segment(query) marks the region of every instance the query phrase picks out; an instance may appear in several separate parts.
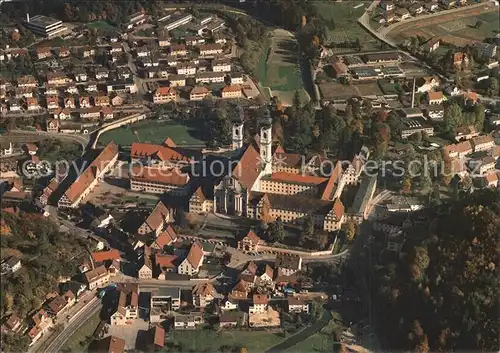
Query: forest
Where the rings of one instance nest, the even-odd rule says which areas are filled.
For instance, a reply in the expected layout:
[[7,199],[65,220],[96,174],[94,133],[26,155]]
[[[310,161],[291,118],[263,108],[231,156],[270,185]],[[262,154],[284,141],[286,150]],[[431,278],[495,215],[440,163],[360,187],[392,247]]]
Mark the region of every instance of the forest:
[[413,351],[418,352],[441,351],[498,351],[500,347],[499,296],[499,256],[498,237],[500,233],[500,193],[496,190],[481,190],[462,199],[426,211],[420,217],[426,220],[426,229],[423,242],[415,242],[404,250],[406,256],[386,264],[381,268],[373,267],[371,274],[375,313],[374,313],[385,349],[393,351]]
[[[41,307],[47,294],[58,290],[59,278],[71,277],[77,273],[77,267],[86,255],[86,241],[82,239],[76,239],[69,234],[59,232],[57,224],[39,214],[28,213],[11,208],[2,208],[2,230],[0,238],[0,248],[2,259],[12,255],[21,259],[22,268],[9,277],[2,276],[1,311],[1,316],[14,313],[22,319]],[[2,335],[3,351],[25,351],[26,337]]]

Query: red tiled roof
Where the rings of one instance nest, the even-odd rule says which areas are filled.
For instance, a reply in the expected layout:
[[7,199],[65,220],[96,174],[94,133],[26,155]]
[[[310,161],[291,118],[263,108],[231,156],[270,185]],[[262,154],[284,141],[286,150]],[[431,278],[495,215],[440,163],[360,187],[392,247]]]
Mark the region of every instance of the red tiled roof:
[[201,283],[194,286],[192,290],[192,295],[209,296],[209,295],[213,296],[215,291],[214,287],[213,286],[210,282],[205,282],[207,283]]
[[151,167],[133,166],[131,170],[130,178],[133,180],[144,181],[156,182],[164,184],[174,185],[181,186],[185,186],[189,181],[188,175],[184,173],[180,170],[176,168],[169,169],[169,170],[158,168]]
[[115,260],[120,259],[120,254],[118,250],[117,249],[113,249],[111,250],[106,251],[94,252],[92,253],[92,257],[95,262],[100,263],[109,260]]
[[260,154],[251,143],[246,149],[243,155],[240,160],[236,166],[233,170],[233,176],[241,183],[243,187],[249,190],[251,189],[260,172]]
[[68,189],[65,193],[66,197],[72,202],[76,201],[81,194],[88,188],[97,176],[97,172],[107,167],[111,160],[115,158],[118,154],[118,147],[113,141],[110,142],[89,166],[85,170],[73,183]]
[[338,220],[340,220],[344,214],[344,206],[340,199],[338,198],[334,200],[333,211]]
[[131,156],[134,158],[146,158],[156,156],[164,161],[173,160],[189,160],[189,157],[183,155],[172,148],[174,146],[165,146],[146,143],[142,143],[134,142],[131,147]]
[[337,184],[337,182],[341,175],[342,171],[342,167],[340,161],[338,161],[335,166],[335,167],[330,176],[323,192],[321,199],[324,200],[329,200],[332,198],[335,187]]
[[228,85],[230,86],[226,86],[222,89],[222,93],[235,92],[241,91],[241,89],[242,89],[240,85]]
[[206,87],[196,86],[195,87],[194,86],[190,92],[191,95],[196,94],[208,94],[210,92]]
[[268,296],[266,295],[254,294],[253,297],[253,304],[268,304]]
[[270,177],[271,180],[291,183],[308,184],[320,184],[327,181],[329,179],[315,176],[304,175],[281,172],[276,173],[272,173]]
[[443,98],[443,93],[441,91],[435,92],[430,91],[432,92],[428,92],[428,97],[429,101],[434,100],[444,99]]
[[247,233],[246,237],[248,237],[251,241],[252,243],[256,245],[261,244],[265,243],[264,242],[260,237],[256,235],[254,231],[251,230]]
[[[163,249],[163,247],[172,243],[177,239],[177,235],[173,232],[169,232],[167,228],[167,231],[160,233],[159,235],[154,242],[155,243],[157,244],[160,249]],[[173,230],[170,225],[169,228]]]
[[155,207],[145,221],[145,223],[149,225],[150,228],[155,230],[156,229],[161,226],[164,220],[165,219],[169,217],[170,213],[169,209],[168,209],[161,201],[157,203]]
[[176,90],[172,87],[160,87],[156,90],[155,94],[156,96],[169,95],[174,95],[176,94]]
[[177,256],[173,255],[156,255],[155,260],[157,266],[169,268],[174,268],[175,266],[173,262],[177,259]]
[[196,268],[200,266],[203,256],[203,251],[202,247],[198,242],[194,242],[191,247],[187,257],[187,261],[194,267]]

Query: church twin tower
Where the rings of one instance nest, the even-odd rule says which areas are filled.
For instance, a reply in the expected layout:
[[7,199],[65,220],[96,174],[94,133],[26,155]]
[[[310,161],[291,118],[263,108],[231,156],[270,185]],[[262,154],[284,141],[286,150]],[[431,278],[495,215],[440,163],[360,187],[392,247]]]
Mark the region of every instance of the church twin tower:
[[[260,158],[262,166],[262,174],[267,175],[272,173],[272,119],[268,109],[266,109],[263,117],[260,122],[260,137],[259,144]],[[232,133],[232,149],[237,150],[243,147],[244,134],[243,127],[244,125],[243,120],[243,108],[238,107],[237,119],[233,122]]]

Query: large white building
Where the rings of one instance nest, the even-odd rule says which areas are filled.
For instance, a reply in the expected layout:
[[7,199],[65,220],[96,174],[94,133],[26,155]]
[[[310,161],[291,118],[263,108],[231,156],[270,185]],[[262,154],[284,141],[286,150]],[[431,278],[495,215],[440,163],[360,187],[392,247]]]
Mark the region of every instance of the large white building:
[[37,35],[50,38],[55,36],[60,35],[67,30],[62,21],[42,15],[38,15],[30,18],[28,13],[25,25],[26,29],[27,28]]

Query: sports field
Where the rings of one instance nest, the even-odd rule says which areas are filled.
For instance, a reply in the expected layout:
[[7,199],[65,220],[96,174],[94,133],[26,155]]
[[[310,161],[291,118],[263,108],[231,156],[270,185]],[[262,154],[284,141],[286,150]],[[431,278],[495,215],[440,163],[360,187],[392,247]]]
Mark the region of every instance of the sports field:
[[[326,20],[333,22],[334,26],[328,27],[326,42],[328,44],[340,43],[347,41],[353,41],[357,38],[359,39],[363,50],[375,50],[380,49],[379,45],[380,41],[378,40],[360,26],[357,21],[363,14],[366,8],[370,5],[371,1],[346,1],[342,2],[324,1],[318,1],[313,3],[317,10],[317,13]],[[354,49],[346,48],[337,48],[333,51],[337,53],[346,52],[352,52]]]
[[298,90],[305,102],[310,99],[303,87],[302,75],[298,61],[299,55],[298,43],[292,33],[281,29],[277,29],[272,31],[266,41],[266,49],[262,52],[257,71],[257,77],[261,86],[271,88],[273,96],[278,96],[283,104],[291,104],[291,99],[296,91]]
[[485,4],[481,7],[459,9],[454,13],[428,18],[424,18],[417,22],[413,22],[401,25],[390,32],[390,36],[401,42],[410,37],[420,36],[427,39],[438,37],[444,42],[452,44],[456,46],[462,46],[493,37],[500,32],[500,25],[498,19],[498,8]]
[[202,138],[202,131],[193,124],[193,126],[184,125],[170,121],[158,120],[144,120],[139,122],[112,130],[102,134],[99,140],[99,145],[104,145],[113,140],[118,144],[126,146],[131,145],[132,142],[145,142],[159,144],[163,143],[169,136],[178,146],[204,146],[205,144]]

